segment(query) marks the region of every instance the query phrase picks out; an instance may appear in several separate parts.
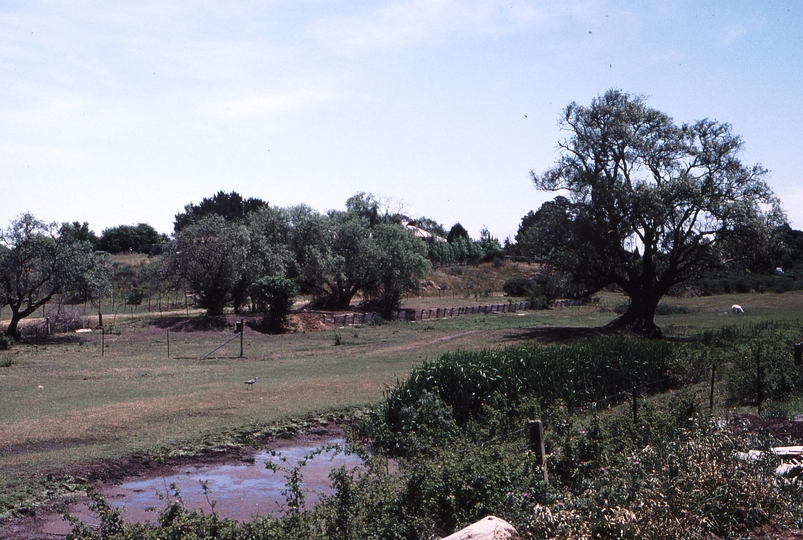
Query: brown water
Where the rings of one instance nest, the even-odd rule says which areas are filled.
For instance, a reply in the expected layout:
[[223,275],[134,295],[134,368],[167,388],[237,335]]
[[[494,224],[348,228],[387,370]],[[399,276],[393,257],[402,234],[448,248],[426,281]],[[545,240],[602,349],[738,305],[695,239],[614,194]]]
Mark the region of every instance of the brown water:
[[[127,522],[157,522],[157,511],[164,508],[168,502],[163,498],[176,499],[170,484],[175,484],[179,489],[184,504],[188,509],[199,510],[209,513],[213,511],[211,501],[216,501],[214,509],[221,517],[244,521],[266,515],[279,516],[284,514],[286,503],[282,490],[286,489],[286,480],[284,471],[275,472],[266,468],[266,462],[270,460],[285,468],[292,467],[321,444],[313,446],[295,446],[281,449],[280,453],[287,461],[283,462],[265,452],[257,452],[253,463],[223,464],[178,467],[173,474],[153,478],[130,480],[118,486],[105,486],[100,490],[109,503],[116,507],[124,507],[123,516]],[[361,462],[358,457],[331,450],[309,459],[301,470],[304,489],[308,490],[306,501],[307,508],[316,503],[321,495],[331,494],[332,490],[328,475],[334,469],[344,466],[350,469],[359,466]],[[329,445],[344,445],[343,439],[332,439],[321,443]],[[210,493],[205,495],[201,482],[205,482]]]

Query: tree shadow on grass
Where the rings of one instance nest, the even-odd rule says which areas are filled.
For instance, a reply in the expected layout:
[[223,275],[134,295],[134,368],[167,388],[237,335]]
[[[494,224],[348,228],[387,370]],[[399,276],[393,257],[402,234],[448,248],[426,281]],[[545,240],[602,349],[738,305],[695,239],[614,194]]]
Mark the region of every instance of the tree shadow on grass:
[[566,327],[544,326],[543,327],[524,329],[508,332],[503,340],[508,342],[533,341],[544,344],[563,344],[585,339],[595,339],[600,337],[616,335],[622,335],[623,331],[602,327]]
[[[168,317],[156,319],[151,323],[156,327],[173,331],[178,332],[213,331],[220,331],[234,328],[234,323],[230,322],[226,316],[205,316],[182,317]],[[242,317],[237,316],[238,319]]]

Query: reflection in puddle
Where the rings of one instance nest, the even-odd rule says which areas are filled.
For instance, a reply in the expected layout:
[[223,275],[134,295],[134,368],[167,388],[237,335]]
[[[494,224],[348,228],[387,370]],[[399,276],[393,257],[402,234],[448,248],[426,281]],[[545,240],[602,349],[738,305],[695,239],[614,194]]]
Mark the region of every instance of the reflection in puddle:
[[[174,497],[170,489],[171,484],[177,484],[186,509],[213,512],[209,501],[217,501],[214,509],[221,517],[245,521],[264,515],[282,516],[285,500],[282,491],[286,485],[285,473],[266,470],[265,463],[269,460],[289,469],[320,445],[284,448],[279,453],[287,459],[285,464],[265,451],[257,453],[253,464],[193,466],[179,467],[174,475],[127,482],[119,486],[111,486],[101,490],[105,498],[115,507],[125,507],[123,518],[129,522],[157,521],[157,512],[145,510],[150,507],[159,510],[166,506],[166,501],[160,499],[159,494]],[[317,493],[331,494],[332,490],[328,476],[331,470],[344,466],[351,469],[362,463],[357,456],[327,451],[309,459],[301,471],[303,478],[303,487],[308,490],[306,502],[308,508],[318,500]],[[333,439],[322,444],[344,444],[343,439]],[[203,494],[202,480],[211,492],[208,496]]]

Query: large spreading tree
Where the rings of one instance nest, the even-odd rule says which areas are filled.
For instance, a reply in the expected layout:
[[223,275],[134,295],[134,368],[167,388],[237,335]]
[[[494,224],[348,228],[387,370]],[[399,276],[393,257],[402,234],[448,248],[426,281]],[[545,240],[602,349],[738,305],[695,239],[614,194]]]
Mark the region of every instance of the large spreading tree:
[[0,232],[0,306],[8,305],[13,315],[5,332],[16,340],[20,339],[19,324],[21,320],[31,315],[58,295],[79,295],[83,298],[96,297],[108,288],[108,269],[104,266],[104,256],[95,252],[92,242],[82,237],[80,226],[65,224],[59,227],[56,223],[46,224],[27,212],[11,223],[10,227]]
[[785,222],[778,200],[766,182],[767,171],[759,165],[745,165],[739,160],[742,138],[732,133],[731,125],[706,119],[690,124],[676,125],[668,115],[647,106],[644,98],[613,89],[593,100],[589,108],[573,103],[566,107],[560,124],[570,135],[559,144],[560,152],[556,165],[542,174],[530,173],[535,186],[542,190],[561,191],[568,196],[544,205],[540,221],[552,228],[548,233],[531,235],[535,242],[534,251],[559,272],[566,273],[578,288],[589,294],[614,283],[631,299],[628,311],[608,326],[625,327],[647,336],[662,335],[654,320],[657,303],[672,287],[695,276],[700,269],[749,254],[755,248],[766,244],[773,228]]

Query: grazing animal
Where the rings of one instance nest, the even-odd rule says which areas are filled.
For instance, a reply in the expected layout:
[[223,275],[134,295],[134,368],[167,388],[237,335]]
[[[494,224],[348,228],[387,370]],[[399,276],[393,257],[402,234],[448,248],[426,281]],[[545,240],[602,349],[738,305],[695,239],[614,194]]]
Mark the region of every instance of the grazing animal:
[[737,314],[743,314],[744,312],[743,308],[739,305],[737,304],[733,304],[731,310],[732,308],[732,313]]
[[249,388],[258,381],[258,377],[254,377],[254,378],[244,382],[245,385]]

